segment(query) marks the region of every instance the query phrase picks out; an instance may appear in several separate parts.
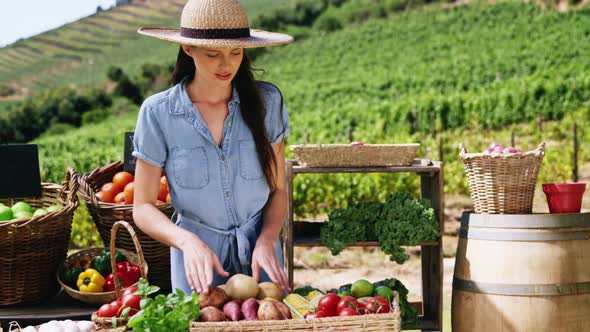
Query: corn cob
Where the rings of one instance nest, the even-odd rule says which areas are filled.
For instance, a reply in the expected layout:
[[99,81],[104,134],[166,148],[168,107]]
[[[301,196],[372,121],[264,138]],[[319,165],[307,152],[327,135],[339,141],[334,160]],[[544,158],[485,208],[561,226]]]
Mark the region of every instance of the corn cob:
[[303,297],[297,294],[292,293],[288,295],[283,301],[287,306],[290,310],[293,316],[303,319],[306,314],[315,310],[315,307],[308,301]]
[[320,299],[325,295],[325,294],[319,291],[313,290],[315,291],[312,291],[305,297],[307,301],[308,301],[315,307],[317,307]]

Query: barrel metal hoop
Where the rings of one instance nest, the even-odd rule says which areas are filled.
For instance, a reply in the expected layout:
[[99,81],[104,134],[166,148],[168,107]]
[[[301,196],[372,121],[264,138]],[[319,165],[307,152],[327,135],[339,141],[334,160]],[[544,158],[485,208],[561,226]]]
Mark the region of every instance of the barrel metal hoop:
[[544,214],[512,215],[506,214],[500,215],[476,214],[469,212],[464,212],[461,219],[461,227],[501,228],[536,229],[547,228],[563,228],[590,227],[590,213],[562,214]]
[[590,294],[590,282],[569,283],[561,284],[504,284],[479,282],[453,277],[453,289],[477,293],[503,295],[516,296],[552,296],[571,295]]
[[473,230],[466,228],[461,228],[459,232],[459,237],[467,239],[501,241],[514,241],[531,242],[554,241],[581,240],[588,240],[590,237],[587,232],[557,232],[553,233],[547,232],[539,233],[541,232],[502,232],[498,231],[492,232]]

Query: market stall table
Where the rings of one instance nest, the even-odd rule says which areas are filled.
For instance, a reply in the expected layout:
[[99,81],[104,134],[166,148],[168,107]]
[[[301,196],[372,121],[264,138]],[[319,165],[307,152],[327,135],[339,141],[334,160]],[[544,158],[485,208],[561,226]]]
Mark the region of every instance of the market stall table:
[[10,321],[17,321],[21,327],[25,327],[29,325],[38,325],[53,320],[90,320],[93,312],[97,311],[100,305],[91,305],[73,299],[61,290],[57,295],[45,301],[35,304],[23,304],[8,306],[0,306],[0,328],[8,331]]

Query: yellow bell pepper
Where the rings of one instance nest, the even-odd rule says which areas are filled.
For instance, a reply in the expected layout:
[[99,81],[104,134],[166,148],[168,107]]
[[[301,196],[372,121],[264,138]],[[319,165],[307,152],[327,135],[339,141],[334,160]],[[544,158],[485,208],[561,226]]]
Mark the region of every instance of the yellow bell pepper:
[[103,287],[105,283],[105,279],[101,276],[99,272],[94,269],[90,268],[79,274],[77,282],[78,289],[82,292],[97,293],[103,291]]

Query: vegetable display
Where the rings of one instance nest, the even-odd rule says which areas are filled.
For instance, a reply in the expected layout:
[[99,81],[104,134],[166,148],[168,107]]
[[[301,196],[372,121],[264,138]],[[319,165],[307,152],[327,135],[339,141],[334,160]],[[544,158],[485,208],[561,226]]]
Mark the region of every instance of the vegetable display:
[[[98,254],[86,254],[76,258],[73,262],[63,268],[59,274],[59,279],[68,287],[84,292],[92,293],[109,292],[116,290],[111,265],[111,255],[110,250],[105,249]],[[116,271],[120,284],[121,288],[127,288],[138,282],[141,276],[140,267],[128,261],[124,255],[118,251],[115,253],[116,267]]]
[[414,246],[424,242],[437,240],[440,236],[439,227],[435,217],[434,211],[427,200],[418,200],[408,192],[402,191],[388,196],[385,203],[373,202],[359,202],[345,209],[335,209],[329,215],[329,221],[323,224],[320,231],[320,239],[322,244],[330,249],[333,255],[338,255],[346,246],[353,245],[361,241],[378,240],[381,249],[390,256],[390,260],[402,264],[409,258],[402,246]]

